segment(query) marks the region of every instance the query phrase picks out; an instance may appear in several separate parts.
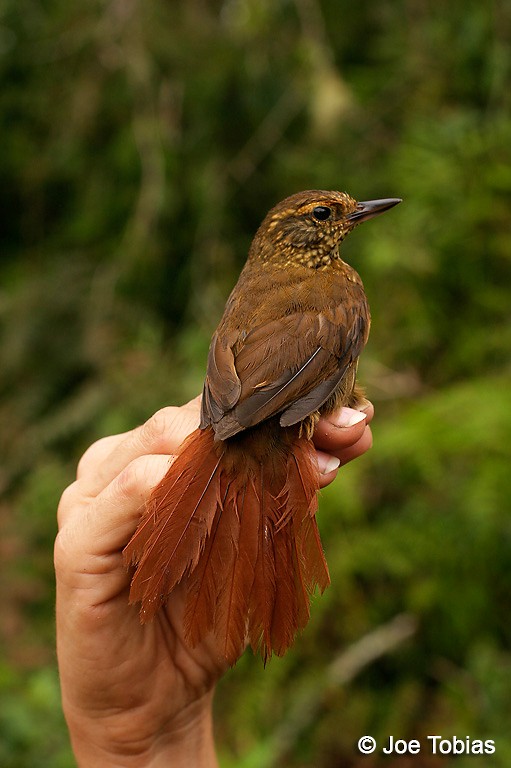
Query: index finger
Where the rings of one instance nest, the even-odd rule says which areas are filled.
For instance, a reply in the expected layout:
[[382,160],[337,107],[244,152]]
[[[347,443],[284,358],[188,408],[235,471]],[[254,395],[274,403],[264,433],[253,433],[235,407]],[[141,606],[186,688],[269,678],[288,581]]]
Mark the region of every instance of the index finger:
[[142,425],[124,434],[105,438],[92,445],[81,459],[78,471],[78,479],[83,494],[94,497],[109,484],[132,461],[140,456],[150,454],[161,454],[168,455],[176,453],[184,440],[199,424],[199,410],[200,398],[196,398],[180,408],[171,406],[162,408],[153,415]]

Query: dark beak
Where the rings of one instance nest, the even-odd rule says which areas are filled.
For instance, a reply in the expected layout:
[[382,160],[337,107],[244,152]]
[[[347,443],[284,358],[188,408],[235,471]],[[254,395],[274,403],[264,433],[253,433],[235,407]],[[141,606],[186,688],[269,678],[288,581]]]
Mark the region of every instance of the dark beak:
[[347,220],[356,224],[366,221],[390,209],[402,201],[400,198],[389,198],[387,199],[381,199],[362,202],[357,203],[357,210],[347,216]]

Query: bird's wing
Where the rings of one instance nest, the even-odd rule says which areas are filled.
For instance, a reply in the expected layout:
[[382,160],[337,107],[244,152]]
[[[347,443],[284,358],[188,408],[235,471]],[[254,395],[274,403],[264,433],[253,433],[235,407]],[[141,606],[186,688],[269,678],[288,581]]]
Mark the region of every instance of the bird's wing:
[[322,405],[346,375],[353,371],[368,334],[368,317],[355,306],[340,304],[320,312],[296,312],[266,323],[247,332],[237,332],[232,338],[220,340],[216,335],[212,341],[204,390],[201,427],[213,423],[217,438],[224,439],[275,415],[281,413],[281,425],[286,426],[297,423]]
[[241,390],[241,383],[236,370],[233,351],[230,343],[222,344],[216,332],[211,341],[208,355],[207,374],[204,386],[202,402],[201,423],[201,428],[207,424],[218,422],[226,413],[234,407],[240,398]]

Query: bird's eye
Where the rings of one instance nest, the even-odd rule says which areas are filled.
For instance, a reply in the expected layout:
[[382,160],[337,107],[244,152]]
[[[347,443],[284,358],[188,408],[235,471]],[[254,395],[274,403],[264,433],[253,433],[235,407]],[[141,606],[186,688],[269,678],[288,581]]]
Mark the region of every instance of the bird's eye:
[[312,211],[314,218],[320,221],[325,221],[330,217],[332,212],[330,207],[323,206],[316,206]]

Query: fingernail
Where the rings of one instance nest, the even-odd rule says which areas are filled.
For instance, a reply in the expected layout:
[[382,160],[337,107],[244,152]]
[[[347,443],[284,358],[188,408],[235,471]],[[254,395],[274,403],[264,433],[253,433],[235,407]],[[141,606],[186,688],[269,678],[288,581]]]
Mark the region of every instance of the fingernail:
[[318,464],[319,468],[321,474],[326,475],[340,467],[340,461],[337,457],[324,453],[317,451]]
[[351,408],[343,407],[340,411],[336,412],[329,417],[329,421],[337,427],[351,427],[366,419],[366,413],[352,409]]

